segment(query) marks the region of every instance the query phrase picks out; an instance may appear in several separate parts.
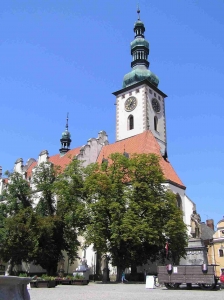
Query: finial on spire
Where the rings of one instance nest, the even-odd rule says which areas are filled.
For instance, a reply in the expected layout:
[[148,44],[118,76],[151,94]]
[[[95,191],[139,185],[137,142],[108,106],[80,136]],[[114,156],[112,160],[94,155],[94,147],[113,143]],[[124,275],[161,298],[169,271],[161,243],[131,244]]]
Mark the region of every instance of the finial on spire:
[[140,10],[139,5],[138,3],[137,12],[138,16],[138,20],[140,20]]
[[66,130],[68,130],[68,121],[69,113],[67,113],[66,124]]

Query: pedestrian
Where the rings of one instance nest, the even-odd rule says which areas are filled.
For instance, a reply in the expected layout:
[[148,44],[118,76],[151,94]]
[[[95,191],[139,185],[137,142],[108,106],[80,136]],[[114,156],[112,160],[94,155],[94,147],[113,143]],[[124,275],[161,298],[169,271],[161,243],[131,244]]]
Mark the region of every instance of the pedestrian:
[[128,281],[125,277],[125,272],[123,270],[122,273],[121,280],[123,284],[125,280],[127,283]]

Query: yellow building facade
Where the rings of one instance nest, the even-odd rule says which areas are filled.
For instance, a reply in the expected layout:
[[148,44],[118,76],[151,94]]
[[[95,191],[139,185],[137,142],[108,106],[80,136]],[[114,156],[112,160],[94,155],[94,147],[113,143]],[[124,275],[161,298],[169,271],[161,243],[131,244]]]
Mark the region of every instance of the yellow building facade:
[[215,268],[216,272],[216,276],[220,276],[224,270],[224,218],[217,223],[217,229],[214,234],[213,237],[212,241],[210,241],[210,245],[208,247],[208,263],[216,265]]

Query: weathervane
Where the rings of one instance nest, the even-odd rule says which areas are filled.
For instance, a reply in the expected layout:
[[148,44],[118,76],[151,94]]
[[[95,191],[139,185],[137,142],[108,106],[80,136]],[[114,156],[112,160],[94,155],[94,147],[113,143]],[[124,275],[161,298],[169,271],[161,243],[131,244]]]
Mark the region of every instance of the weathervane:
[[68,130],[68,121],[69,113],[67,113],[66,124],[66,130]]
[[137,12],[138,16],[138,20],[140,20],[140,12],[139,5],[138,3]]

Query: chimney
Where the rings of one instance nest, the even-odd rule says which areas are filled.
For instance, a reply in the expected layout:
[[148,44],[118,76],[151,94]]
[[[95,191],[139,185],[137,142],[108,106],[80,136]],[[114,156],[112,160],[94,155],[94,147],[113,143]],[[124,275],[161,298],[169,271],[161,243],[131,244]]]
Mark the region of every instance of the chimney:
[[213,219],[209,219],[207,220],[206,221],[206,225],[212,229],[214,232],[214,220]]

